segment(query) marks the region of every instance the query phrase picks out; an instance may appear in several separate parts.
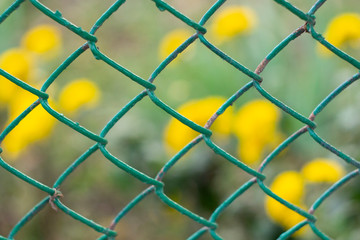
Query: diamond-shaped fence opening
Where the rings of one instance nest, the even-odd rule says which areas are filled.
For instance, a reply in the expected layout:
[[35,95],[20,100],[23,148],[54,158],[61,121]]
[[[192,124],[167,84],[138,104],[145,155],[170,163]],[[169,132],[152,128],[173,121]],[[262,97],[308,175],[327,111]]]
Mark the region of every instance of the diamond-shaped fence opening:
[[[357,154],[356,142],[350,147],[328,141],[342,135],[335,131],[344,131],[344,139],[357,141],[356,103],[345,102],[350,105],[346,112],[338,96],[346,95],[346,88],[351,88],[359,77],[360,61],[342,50],[341,42],[349,41],[348,49],[356,49],[360,38],[360,14],[344,13],[345,23],[337,19],[339,27],[333,35],[321,35],[323,30],[316,27],[318,9],[326,9],[326,0],[315,1],[308,11],[295,7],[296,2],[263,0],[265,6],[273,6],[268,17],[275,22],[253,24],[254,11],[219,0],[199,15],[184,3],[173,4],[187,10],[185,14],[165,1],[157,0],[148,1],[145,8],[141,2],[117,0],[106,11],[84,2],[73,3],[82,9],[73,11],[71,1],[48,3],[35,0],[9,2],[0,16],[0,28],[3,26],[12,40],[0,39],[4,51],[0,60],[0,239],[25,239],[93,238],[97,234],[98,239],[288,239],[294,237],[308,239],[354,239],[358,220],[350,213],[357,209],[354,205],[340,213],[343,221],[336,226],[331,222],[336,215],[319,207],[328,203],[332,206],[343,205],[341,201],[359,201],[350,198],[359,192],[353,186],[347,193],[342,185],[355,181],[360,163],[347,153]],[[56,48],[59,43],[45,34],[31,43],[31,40],[18,40],[20,47],[5,51],[16,40],[19,29],[25,29],[23,21],[14,21],[12,17],[21,11],[22,15],[30,13],[30,27],[37,24],[36,15],[68,35],[63,44],[64,50]],[[62,62],[49,62],[47,72],[29,73],[33,67],[27,60],[35,57],[22,48],[34,48],[30,50],[40,52],[51,43],[55,51],[37,60],[46,62],[56,54],[55,50],[67,52],[75,38],[82,41]],[[143,22],[139,32],[135,26],[125,26],[133,13],[121,12],[139,6],[137,17],[151,9],[152,13],[167,16],[156,18],[156,23]],[[149,38],[161,45],[162,39],[156,35],[176,30],[174,44],[155,57],[157,46],[151,46],[145,33],[155,31]],[[273,41],[294,19],[302,24],[273,46],[273,50],[264,50],[268,40]],[[19,178],[29,194],[29,186],[37,188],[30,200],[10,198],[18,190]],[[236,34],[250,26],[259,28],[261,38],[255,45],[256,36],[242,39]],[[316,195],[302,189],[316,182],[328,182]],[[302,75],[298,71],[290,72],[286,66],[304,69],[328,68]],[[322,51],[334,59],[341,59],[341,64],[321,57],[311,57],[314,51]],[[69,20],[81,18],[69,16],[81,12],[87,26],[79,26]],[[285,94],[295,72],[297,80],[293,94]],[[26,211],[17,205],[34,201],[39,202]],[[255,69],[249,67],[261,52],[265,58],[259,60]],[[293,48],[288,46],[306,36],[308,40]],[[331,121],[317,122],[317,115],[327,116]],[[27,145],[42,139],[48,140],[29,148]],[[323,157],[337,159],[330,164],[324,163]],[[355,130],[336,125],[340,120]],[[101,106],[94,110],[95,101],[103,99]],[[12,65],[5,65],[5,56],[13,60]],[[242,1],[256,9],[260,4]],[[76,109],[85,106],[85,111],[76,115]],[[202,16],[199,21],[185,15]],[[272,26],[274,29],[261,30],[261,26]],[[301,148],[303,153],[293,151],[294,146]],[[97,35],[104,24],[107,31]],[[348,122],[338,116],[348,114]],[[140,47],[143,39],[149,48]],[[80,59],[91,58],[85,65]],[[51,9],[59,4],[65,9]],[[233,71],[222,70],[224,64]],[[318,155],[313,149],[323,148]],[[68,193],[74,202],[65,199]],[[98,14],[98,20],[88,22]],[[195,100],[211,93],[201,101]],[[64,133],[76,132],[72,137]],[[263,15],[268,9],[258,10]],[[347,172],[338,166],[345,165]],[[195,9],[203,9],[196,3]],[[297,101],[296,108],[290,102]],[[221,10],[227,9],[226,17]]]

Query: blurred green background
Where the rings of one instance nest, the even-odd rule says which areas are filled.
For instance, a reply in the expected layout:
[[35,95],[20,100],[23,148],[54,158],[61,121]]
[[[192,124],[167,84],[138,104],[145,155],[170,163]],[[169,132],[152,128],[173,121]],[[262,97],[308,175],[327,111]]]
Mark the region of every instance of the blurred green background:
[[[289,45],[272,60],[261,75],[264,79],[262,85],[268,92],[306,117],[334,89],[357,72],[355,68],[335,56],[327,57],[320,56],[316,50],[316,41],[306,33]],[[162,60],[158,56],[158,47],[162,38],[173,29],[189,27],[167,12],[160,12],[151,1],[132,0],[125,3],[96,33],[99,49],[115,61],[146,80]],[[180,204],[198,214],[207,218],[221,202],[250,178],[247,174],[216,155],[202,143],[177,164],[164,178],[166,194]],[[197,40],[180,58],[175,64],[171,64],[155,79],[156,95],[171,107],[176,108],[190,100],[216,95],[228,98],[247,83],[250,79],[211,52]],[[77,169],[61,186],[64,204],[83,215],[105,226],[109,225],[118,212],[147,186],[116,167],[100,154],[96,153]],[[164,146],[163,133],[166,125],[171,117],[153,104],[149,98],[145,98],[122,119],[107,136],[109,143],[107,147],[112,154],[137,169],[153,177],[170,158]],[[96,133],[128,102],[144,89],[101,61],[96,60],[88,50],[64,71],[49,90],[56,96],[61,88],[73,79],[83,77],[89,78],[99,86],[102,93],[101,101],[96,108],[82,111],[73,119]],[[304,22],[281,6],[270,0],[248,1],[229,1],[224,6],[243,5],[254,9],[259,22],[250,34],[236,37],[218,47],[252,71],[278,43]],[[51,136],[29,148],[17,159],[12,161],[11,165],[39,181],[51,186],[60,174],[79,156],[94,143],[63,124],[57,124]],[[121,220],[115,229],[119,234],[118,239],[185,239],[202,226],[164,204],[153,194],[146,198]],[[225,239],[276,239],[283,230],[268,218],[264,209],[264,194],[259,187],[254,186],[232,204],[218,220],[218,233]],[[355,158],[360,156],[358,145],[360,137],[359,85],[355,83],[333,101],[316,119],[318,126],[316,132],[333,145]],[[40,82],[44,81],[71,53],[84,43],[82,39],[44,15],[26,0],[9,18],[0,25],[0,52],[19,45],[19,39],[29,29],[40,24],[53,24],[61,31],[64,46],[59,57],[40,66]],[[360,220],[358,216],[360,196],[355,179],[335,193],[315,214],[318,218],[317,226],[334,239],[358,239]],[[0,168],[0,234],[6,236],[21,217],[47,195]],[[16,239],[96,239],[99,233],[59,211],[55,212],[48,206],[18,233]],[[270,184],[274,176],[285,170],[298,170],[307,162],[316,157],[328,157],[342,161],[314,142],[306,133],[296,141],[265,170],[266,184]],[[66,19],[88,31],[113,1],[43,0],[43,4],[53,10],[59,10]],[[328,1],[316,14],[316,30],[322,34],[331,19],[338,14],[346,12],[360,12],[358,0]],[[167,2],[195,21],[199,21],[203,15],[215,1],[168,0]],[[282,113],[280,128],[286,137],[304,125],[290,116]],[[324,184],[308,191],[306,202],[308,207],[329,186]],[[262,98],[255,89],[251,89],[234,104],[234,110],[251,99]],[[228,143],[217,143],[236,157],[236,140],[234,136]],[[305,12],[314,4],[313,0],[292,0],[294,4]],[[0,111],[0,130],[4,129],[8,113],[3,107]],[[359,60],[360,50],[348,47],[343,49]],[[1,0],[0,12],[4,11],[13,1]],[[311,233],[303,239],[316,239],[315,235]],[[200,239],[211,239],[210,235],[205,235]],[[349,172],[354,167],[345,166]]]

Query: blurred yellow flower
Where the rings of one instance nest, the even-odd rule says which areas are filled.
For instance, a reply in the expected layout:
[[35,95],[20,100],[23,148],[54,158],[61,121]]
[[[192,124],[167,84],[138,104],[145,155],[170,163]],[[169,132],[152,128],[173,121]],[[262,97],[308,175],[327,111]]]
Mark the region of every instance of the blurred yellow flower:
[[304,180],[303,176],[299,173],[295,171],[286,171],[281,173],[273,180],[273,181],[270,187],[271,190],[276,194],[280,196],[284,199],[292,203],[301,201],[304,195]]
[[[269,197],[265,197],[267,198],[266,203],[266,207],[267,213],[273,221],[277,223],[285,229],[287,230],[294,226],[300,222],[307,219],[296,212],[292,210],[275,200]],[[306,206],[305,206],[300,203],[293,203],[297,206],[302,209],[306,209]],[[305,229],[301,229],[293,235],[300,235],[304,233]]]
[[[325,31],[324,35],[325,39],[336,47],[341,48],[344,46],[349,45],[352,47],[360,47],[360,14],[354,13],[344,13],[339,15],[333,19],[328,25]],[[318,48],[320,53],[328,57],[331,53],[329,50],[319,43]]]
[[[46,138],[50,135],[57,121],[54,117],[49,114],[42,106],[37,106],[14,128],[4,140],[3,144],[5,152],[9,153],[9,155],[15,158],[30,145]],[[82,108],[87,107],[93,107],[98,100],[100,94],[97,86],[87,79],[78,79],[65,86],[60,95],[59,105],[49,99],[50,106],[56,110],[60,108],[67,114],[73,114]],[[26,91],[20,90],[16,92],[16,97],[13,97],[9,103],[9,117],[6,126],[12,121],[34,102],[38,97]]]
[[[201,126],[205,125],[207,121],[227,99],[221,97],[215,96],[204,98],[204,99],[190,101],[181,106],[177,110],[178,112]],[[175,151],[179,151],[181,149],[199,134],[187,126],[180,122],[176,119],[172,118],[166,128],[164,134],[164,141],[169,149],[171,153]],[[219,116],[210,129],[213,130],[215,137],[224,137],[231,133],[232,109],[228,108],[223,114]]]
[[159,56],[160,60],[164,60],[167,57],[178,47],[189,38],[192,34],[192,32],[186,29],[175,29],[167,34],[161,41],[159,47]]
[[40,25],[33,28],[26,32],[22,39],[22,46],[26,49],[34,53],[50,58],[56,56],[59,52],[61,48],[62,43],[61,39],[61,35],[57,28],[51,25]]
[[231,6],[221,10],[215,15],[211,27],[210,25],[210,30],[215,39],[220,43],[224,41],[232,38],[238,35],[246,33],[253,29],[256,24],[257,20],[256,15],[253,10],[247,7],[241,6]]
[[100,92],[98,86],[86,78],[79,78],[81,79],[76,79],[71,82],[67,85],[64,88],[61,92],[59,98],[59,107],[67,114],[72,114],[81,108],[89,108],[94,107],[99,100],[100,96]]
[[[30,112],[9,134],[5,139],[3,143],[4,149],[9,154],[13,157],[17,157],[25,148],[34,143],[49,136],[56,122],[55,118],[53,117],[42,108],[42,106],[38,106]],[[8,120],[7,125],[19,115],[37,99],[36,96],[26,91],[18,91],[15,98],[12,98],[9,107],[9,116]],[[51,101],[49,105],[54,105]]]
[[243,105],[235,115],[233,123],[233,131],[239,140],[239,147],[238,149],[240,160],[248,164],[255,164],[260,160],[266,148],[276,146],[282,139],[281,133],[278,132],[277,127],[279,121],[280,115],[279,109],[267,100],[254,100]]
[[[315,183],[333,183],[339,180],[343,176],[345,175],[345,172],[341,165],[334,161],[324,158],[316,158],[304,166],[301,173],[294,171],[286,171],[276,176],[270,187],[273,192],[285,200],[303,209],[307,209],[303,201],[305,193],[306,182]],[[286,207],[282,204],[270,197],[266,195],[265,204],[266,212],[273,221],[288,229],[305,219],[304,217]],[[295,234],[300,234],[304,233],[303,228]]]
[[[285,200],[303,209],[307,208],[302,203],[305,191],[304,189],[305,185],[302,175],[294,171],[285,171],[276,176],[270,187],[273,192]],[[265,204],[265,208],[267,213],[271,219],[275,222],[279,224],[286,229],[288,229],[292,227],[301,221],[305,219],[305,218],[272,198],[266,195]],[[297,232],[297,234],[301,234],[304,230]]]
[[[28,82],[33,65],[33,60],[31,56],[28,51],[18,48],[14,48],[8,50],[1,54],[0,59],[0,68],[5,71],[17,78],[23,81]],[[8,103],[13,96],[18,87],[3,76],[0,76],[0,103]]]
[[316,158],[304,166],[301,172],[306,180],[313,183],[319,183],[323,182],[330,183],[334,183],[339,180],[339,179],[345,175],[345,171],[343,167],[338,163],[332,160],[324,158]]

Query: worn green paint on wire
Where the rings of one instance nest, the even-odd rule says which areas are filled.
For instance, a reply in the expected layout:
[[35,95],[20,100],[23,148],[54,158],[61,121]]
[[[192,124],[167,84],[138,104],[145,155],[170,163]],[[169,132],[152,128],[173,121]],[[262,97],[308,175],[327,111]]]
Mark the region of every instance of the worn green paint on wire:
[[[65,59],[46,80],[39,90],[24,82],[1,69],[0,75],[38,98],[10,123],[0,134],[0,145],[7,137],[35,107],[42,107],[51,115],[85,137],[94,141],[94,144],[85,151],[63,171],[54,183],[52,188],[23,173],[6,162],[1,155],[0,160],[0,167],[22,180],[42,191],[47,195],[19,220],[11,230],[7,238],[0,235],[0,239],[14,239],[17,233],[21,231],[25,225],[35,218],[42,209],[49,204],[90,228],[102,234],[98,239],[114,239],[117,234],[115,230],[116,225],[135,207],[150,194],[155,194],[163,203],[202,225],[199,230],[193,233],[188,239],[198,239],[206,234],[213,239],[218,240],[222,238],[217,231],[219,217],[225,213],[229,206],[244,193],[251,188],[257,188],[293,211],[307,218],[281,234],[278,239],[288,239],[295,233],[308,225],[316,236],[323,240],[331,239],[315,225],[316,218],[313,214],[321,204],[325,203],[327,199],[345,184],[359,176],[360,162],[328,143],[315,132],[316,125],[314,121],[317,115],[330,104],[332,100],[340,95],[360,77],[359,73],[342,83],[318,104],[308,118],[299,113],[274,97],[261,86],[262,81],[266,81],[260,75],[269,62],[285,49],[294,40],[305,34],[310,34],[314,40],[319,42],[331,51],[338,57],[359,70],[360,64],[358,60],[329,43],[324,37],[315,30],[315,14],[324,4],[327,0],[317,0],[307,13],[285,0],[273,0],[304,21],[302,26],[292,32],[271,50],[261,62],[255,72],[231,57],[205,38],[206,30],[206,24],[223,5],[227,0],[218,0],[204,13],[199,22],[194,21],[164,1],[160,0],[152,0],[160,11],[166,11],[192,29],[194,33],[174,50],[167,58],[162,61],[149,77],[145,80],[107,56],[97,48],[95,43],[99,40],[94,34],[105,23],[110,20],[112,15],[125,4],[126,0],[116,0],[95,22],[88,33],[69,21],[58,11],[53,11],[43,4],[36,0],[29,0],[32,5],[45,15],[86,41],[76,50]],[[220,58],[251,79],[225,101],[209,120],[205,126],[201,126],[180,114],[158,98],[155,94],[156,87],[153,83],[162,72],[177,56],[195,42],[199,42]],[[49,94],[45,92],[59,79],[61,74],[83,53],[90,48],[94,59],[100,60],[137,84],[145,88],[137,95],[120,109],[105,125],[99,135],[84,127],[50,107],[47,101]],[[208,128],[230,107],[245,93],[252,88],[256,89],[259,93],[283,111],[305,125],[279,144],[268,156],[264,158],[257,171],[247,166],[215,144],[211,138],[212,132]],[[121,119],[145,97],[149,97],[156,106],[200,134],[182,149],[171,157],[169,161],[165,163],[156,175],[152,177],[134,168],[111,154],[105,147],[107,143],[106,137],[116,124],[121,124]],[[308,131],[314,143],[319,144],[331,153],[337,155],[346,163],[356,168],[330,187],[316,199],[308,212],[286,201],[271,191],[264,183],[266,176],[264,172],[280,153]],[[212,213],[209,220],[195,213],[169,198],[164,192],[166,184],[162,180],[167,173],[192,149],[196,147],[203,139],[209,148],[224,159],[230,162],[241,172],[249,174],[250,179],[227,197]],[[71,174],[82,164],[86,164],[88,158],[98,151],[116,167],[144,183],[149,185],[117,213],[109,227],[102,226],[61,203],[59,199],[62,195],[58,190]],[[0,24],[4,22],[26,0],[15,0],[0,16]]]
[[147,93],[148,92],[144,91],[138,95],[125,106],[107,123],[102,131],[101,130],[100,137],[105,137],[106,135],[117,122],[131,109],[140,101],[146,96],[147,96]]
[[351,56],[339,49],[334,46],[324,39],[324,38],[321,34],[317,33],[313,27],[312,25],[310,28],[310,31],[313,38],[317,40],[323,45],[339,57],[341,58],[355,67],[360,70],[360,62]]
[[194,122],[183,116],[173,109],[167,105],[163,102],[157,97],[155,95],[153,92],[148,91],[148,94],[151,100],[158,106],[166,112],[178,120],[191,128],[196,131],[207,136],[211,136],[212,134],[211,130],[205,128],[199,125]]
[[54,117],[61,122],[62,122],[73,129],[87,137],[91,139],[104,145],[108,144],[107,143],[107,140],[95,134],[83,127],[78,123],[73,121],[70,119],[64,116],[63,114],[59,113],[50,107],[47,101],[43,100],[41,100],[41,104],[46,111]]
[[244,184],[230,196],[221,204],[219,206],[213,213],[210,218],[210,221],[215,222],[221,213],[229,206],[242,194],[246,191],[256,183],[256,179],[253,178]]
[[124,3],[125,3],[125,0],[118,0],[106,11],[104,13],[95,23],[93,27],[91,28],[90,33],[91,34],[95,34],[95,33],[99,27],[101,27],[104,22],[115,12],[117,11],[120,6]]
[[285,240],[289,238],[299,230],[304,227],[309,224],[308,220],[305,220],[297,224],[291,228],[281,234],[277,240]]
[[208,232],[208,229],[203,227],[204,228],[202,228],[189,237],[187,240],[193,240],[198,239],[203,235]]
[[342,178],[325,191],[313,204],[310,209],[310,212],[312,212],[316,210],[326,199],[338,189],[353,178],[358,176],[359,174],[359,169],[356,169]]
[[69,65],[73,63],[75,59],[76,59],[86,50],[88,45],[86,44],[84,44],[71,54],[49,77],[44,83],[42,87],[41,86],[41,91],[43,91],[45,92],[48,88],[59,76]]
[[47,196],[37,204],[21,219],[13,228],[8,237],[9,239],[13,239],[18,232],[19,231],[20,231],[23,226],[28,222],[39,212],[48,204],[50,197],[51,196]]
[[121,161],[114,156],[107,150],[106,150],[104,146],[100,146],[100,149],[104,156],[108,159],[114,164],[128,173],[139,179],[141,181],[145,183],[157,186],[162,186],[163,184],[164,183],[160,182],[133,168],[127,164]]
[[30,0],[31,3],[43,13],[54,20],[60,24],[64,26],[84,39],[93,42],[97,42],[97,38],[94,36],[83,30],[79,27],[62,17],[62,14],[58,11],[54,12],[52,11],[44,5],[39,2],[40,1],[34,0]]
[[286,139],[271,152],[264,160],[261,164],[259,170],[259,172],[263,172],[266,166],[279,154],[285,149],[293,142],[299,137],[307,131],[307,128],[302,128],[300,129]]
[[221,6],[222,5],[227,1],[225,0],[220,0],[216,2],[204,15],[201,19],[199,23],[202,27],[209,19]]
[[313,15],[327,0],[318,0],[311,8],[308,13],[309,15]]
[[0,134],[0,143],[4,140],[7,135],[21,122],[30,112],[40,104],[40,102],[41,101],[37,100],[33,103],[19,115],[11,122],[10,123]]
[[170,159],[159,172],[156,177],[157,180],[161,180],[166,172],[175,165],[175,163],[196,145],[203,139],[201,135],[200,135],[194,139],[183,148]]
[[94,145],[86,151],[74,162],[64,171],[56,181],[53,186],[53,188],[59,188],[63,181],[65,181],[68,176],[82,163],[88,158],[95,152],[99,149],[99,148],[98,144],[96,144]]
[[132,80],[143,86],[148,89],[153,90],[157,89],[156,88],[156,86],[149,82],[143,79],[125,68],[121,66],[117,63],[98,50],[98,49],[95,44],[91,43],[90,44],[90,48],[94,55],[96,59],[101,60],[122,73],[128,77]]
[[0,16],[0,24],[12,13],[20,6],[20,4],[24,2],[26,0],[17,0],[13,2],[14,3],[10,5]]
[[264,88],[261,87],[259,83],[255,82],[254,83],[254,84],[257,90],[267,99],[271,102],[273,103],[284,111],[292,116],[305,124],[306,124],[312,128],[316,128],[316,123],[315,123],[296,111],[291,108],[280,101],[267,92]]
[[75,219],[81,221],[85,224],[92,228],[96,231],[101,232],[99,233],[104,233],[109,236],[116,236],[117,234],[115,231],[111,230],[100,225],[91,220],[88,219],[64,205],[64,204],[61,203],[59,199],[55,198],[54,201],[54,202],[58,208],[62,210],[62,211],[70,216]]
[[50,96],[47,93],[40,91],[26,83],[22,81],[11,75],[5,71],[1,69],[0,70],[0,75],[4,76],[6,78],[12,82],[25,90],[26,90],[35,95],[39,97],[40,98],[46,99]]
[[234,94],[217,110],[216,114],[219,115],[223,114],[228,107],[232,106],[232,104],[234,104],[236,100],[240,97],[252,87],[253,87],[253,82],[251,81],[246,84]]
[[52,188],[51,188],[32,178],[21,172],[15,168],[11,166],[7,163],[0,157],[0,166],[2,167],[9,172],[16,176],[22,180],[47,193],[50,195],[53,195],[56,191]]
[[148,81],[152,83],[159,74],[182,52],[192,43],[198,38],[198,34],[196,33],[190,37],[183,43],[177,48],[163,61],[160,64],[154,71],[151,75]]
[[223,238],[216,233],[217,232],[211,229],[209,231],[211,236],[212,236],[213,239],[218,240],[222,240]]
[[163,191],[163,187],[156,189],[156,193],[164,203],[165,203],[169,206],[177,210],[181,213],[191,218],[195,221],[203,225],[213,229],[217,227],[217,224],[209,221],[198,215],[190,211],[184,207],[175,202],[165,195]]
[[323,147],[328,150],[330,151],[344,160],[348,163],[353,165],[358,168],[360,168],[360,162],[357,161],[353,158],[349,156],[345,153],[335,148],[335,147],[328,143],[324,140],[317,134],[311,129],[308,130],[311,137]]
[[242,65],[232,58],[223,52],[208,41],[206,40],[204,36],[200,35],[199,38],[203,44],[216,54],[221,58],[239,70],[245,74],[249,76],[249,77],[261,82],[262,80],[262,78],[258,75],[250,70],[246,67]]
[[222,149],[211,141],[209,137],[204,136],[204,139],[207,145],[217,154],[221,156],[240,168],[244,170],[246,172],[262,180],[264,180],[266,177],[262,174],[251,168],[245,164],[238,160],[234,157]]
[[266,58],[268,61],[272,60],[275,56],[285,48],[290,42],[294,40],[298,37],[303,33],[305,32],[305,28],[302,26],[301,26],[292,33],[277,45],[266,57]]
[[313,231],[320,239],[325,240],[331,240],[331,238],[330,238],[316,227],[314,223],[309,222],[309,225]]
[[159,0],[152,0],[161,11],[166,10],[168,11],[176,17],[178,18],[185,23],[196,30],[202,33],[202,34],[206,33],[206,29],[197,23],[193,21],[189,18],[184,15],[168,4],[163,1]]
[[329,103],[343,91],[349,86],[353,83],[360,78],[360,74],[358,73],[353,76],[353,77],[346,81],[337,88],[332,92],[317,106],[313,112],[314,116],[315,116],[321,112]]
[[280,4],[291,12],[297,16],[301,19],[307,21],[308,19],[308,15],[300,10],[296,7],[287,1],[285,0],[273,0],[276,2]]
[[290,209],[305,217],[306,218],[311,221],[314,222],[316,221],[316,217],[311,214],[310,214],[304,210],[289,202],[280,197],[271,191],[263,182],[258,179],[257,180],[259,185],[262,190],[268,195],[276,200]]

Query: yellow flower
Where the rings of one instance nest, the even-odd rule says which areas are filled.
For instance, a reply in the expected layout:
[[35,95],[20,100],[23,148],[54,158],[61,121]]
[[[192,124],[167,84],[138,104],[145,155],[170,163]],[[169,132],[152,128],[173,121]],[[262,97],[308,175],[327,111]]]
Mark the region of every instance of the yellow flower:
[[319,183],[323,182],[330,183],[334,183],[339,180],[339,179],[345,175],[345,171],[343,167],[338,163],[332,160],[323,158],[316,158],[304,166],[302,170],[302,173],[305,179],[306,180],[313,183]]
[[304,181],[303,177],[300,173],[293,171],[287,171],[280,173],[273,181],[270,187],[270,188],[273,192],[289,202],[300,202],[302,199],[304,195]]
[[[218,96],[214,96],[203,99],[191,101],[186,103],[178,108],[177,111],[184,116],[188,118],[198,124],[204,126],[208,120],[227,99]],[[200,134],[193,130],[176,119],[172,118],[165,130],[164,137],[164,141],[171,152],[180,150],[194,138]],[[223,114],[219,116],[210,129],[213,130],[214,134],[218,137],[223,137],[231,133],[231,129],[232,113],[232,109],[227,109]]]
[[[14,158],[16,157],[29,146],[48,137],[51,133],[57,121],[54,117],[49,114],[40,104],[28,114],[9,134],[3,141],[4,151]],[[60,95],[60,107],[68,114],[73,114],[81,108],[84,107],[92,107],[99,100],[99,92],[98,87],[87,79],[78,79],[65,86]],[[16,97],[12,98],[9,104],[9,119],[6,125],[7,125],[19,115],[35,101],[38,97],[28,92],[19,90],[16,94]],[[56,110],[59,108],[53,101],[49,100],[50,106]]]
[[100,92],[96,84],[95,84],[88,79],[84,78],[79,78],[81,79],[76,79],[64,87],[60,94],[59,99],[59,107],[63,110],[68,114],[72,114],[80,108],[90,108],[96,105],[100,97]]
[[[305,219],[305,217],[304,217],[275,200],[270,197],[266,197],[266,202],[265,206],[266,206],[267,213],[273,221],[277,223],[285,229],[287,230],[294,226]],[[305,206],[299,203],[293,203],[296,204],[299,208],[303,209],[307,208]],[[294,235],[299,234],[303,234],[305,230],[300,230]]]
[[[360,47],[360,14],[354,13],[344,13],[339,15],[332,20],[328,25],[325,31],[324,35],[325,39],[336,47],[341,48],[347,45],[354,47]],[[319,43],[318,48],[320,53],[328,57],[331,53],[329,50]]]
[[[42,106],[38,106],[30,112],[9,134],[5,139],[3,144],[5,152],[9,153],[12,157],[16,157],[27,147],[32,144],[49,136],[56,122],[55,118],[53,117],[42,108]],[[26,91],[17,91],[16,97],[12,98],[9,107],[9,119],[6,125],[7,125],[19,115],[37,99],[36,96]]]
[[238,35],[246,33],[253,29],[257,21],[256,16],[252,9],[246,7],[240,6],[231,6],[219,11],[215,16],[211,26],[210,25],[210,30],[216,40],[220,43],[224,41],[232,38]]
[[[279,174],[274,180],[270,186],[270,189],[277,195],[287,201],[305,210],[305,206],[302,202],[304,196],[305,190],[304,191],[305,184],[302,175],[294,171],[286,171]],[[273,221],[278,223],[286,229],[288,229],[292,227],[301,221],[305,219],[305,218],[272,198],[266,195],[265,204],[266,212]],[[301,231],[296,234],[300,234],[304,231]]]
[[32,52],[46,57],[52,57],[58,54],[62,43],[60,33],[57,28],[51,25],[40,25],[31,29],[23,36],[22,41],[22,46]]
[[[30,54],[25,50],[18,48],[14,48],[8,50],[1,54],[0,59],[0,68],[5,71],[17,78],[23,81],[28,82],[33,65],[33,60]],[[9,80],[2,76],[0,76],[0,103],[8,103],[14,95],[14,94],[18,87],[13,83]]]
[[178,47],[189,38],[192,34],[192,32],[186,29],[177,29],[170,32],[164,37],[160,43],[159,48],[159,57],[162,61],[163,60],[167,57]]
[[233,129],[234,133],[239,139],[239,151],[240,160],[248,164],[253,164],[259,161],[267,147],[272,147],[279,143],[281,139],[281,135],[277,130],[280,114],[278,108],[268,101],[264,100],[254,100],[247,103],[239,109],[239,110],[235,115],[233,123],[234,125]]
[[[303,202],[305,191],[305,182],[319,183],[321,182],[334,183],[346,174],[344,170],[338,163],[328,159],[322,158],[317,158],[304,166],[301,173],[294,171],[286,171],[278,175],[274,180],[270,186],[270,189],[277,195],[287,201],[303,209],[307,209]],[[287,229],[306,219],[304,217],[286,207],[282,204],[267,195],[265,201],[265,208],[267,213],[272,220]],[[300,235],[306,232],[303,228],[294,235]]]

